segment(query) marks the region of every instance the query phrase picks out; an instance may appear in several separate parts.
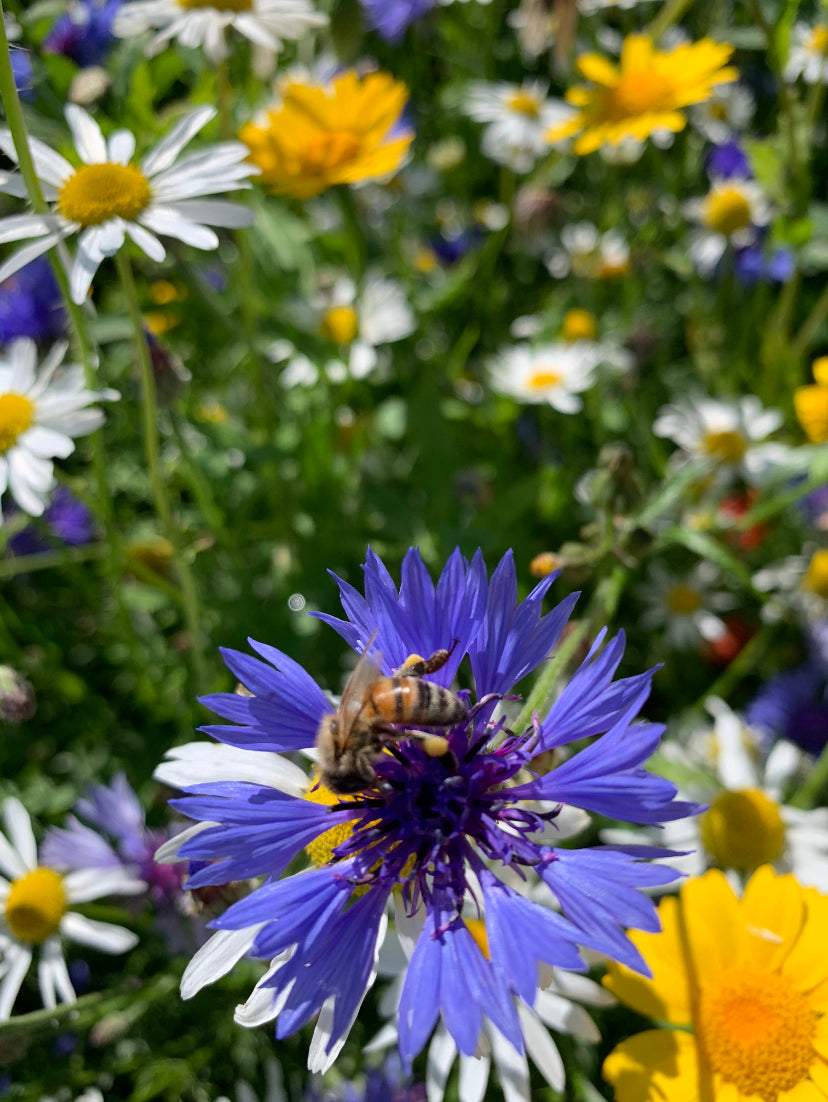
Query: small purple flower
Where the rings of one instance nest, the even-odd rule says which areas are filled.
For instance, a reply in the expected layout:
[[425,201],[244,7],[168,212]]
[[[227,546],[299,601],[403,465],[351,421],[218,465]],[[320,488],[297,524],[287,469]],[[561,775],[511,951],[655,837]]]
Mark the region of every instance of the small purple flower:
[[22,268],[0,285],[0,345],[21,337],[42,341],[54,340],[64,332],[66,321],[62,300],[50,263],[46,257],[40,257]]
[[450,266],[456,264],[473,248],[479,243],[483,235],[479,229],[467,229],[450,236],[439,234],[430,239],[429,244],[434,253],[442,263]]
[[387,41],[399,43],[409,25],[420,18],[433,7],[435,0],[359,0],[371,28]]
[[784,672],[770,679],[746,709],[747,722],[773,738],[782,738],[794,743],[810,754],[817,756],[828,742],[828,670],[813,660],[799,667]]
[[738,142],[734,139],[722,145],[714,146],[708,155],[707,164],[707,171],[709,176],[714,179],[727,179],[731,178],[752,179],[752,173],[747,155]]
[[21,99],[29,102],[35,98],[33,83],[34,76],[30,52],[18,46],[12,45],[10,49],[10,58],[14,79],[15,87]]
[[[545,615],[541,606],[555,576],[547,577],[520,603],[512,553],[503,558],[489,579],[480,551],[468,562],[455,550],[435,585],[416,549],[405,556],[399,590],[379,558],[370,550],[364,568],[364,593],[337,578],[346,619],[317,613],[360,654],[373,639],[372,655],[389,676],[413,653],[426,656],[451,647],[449,661],[429,678],[448,688],[466,657],[475,690],[459,692],[470,714],[444,733],[448,752],[434,757],[410,725],[395,724],[396,737],[374,763],[378,784],[350,798],[336,798],[276,755],[312,751],[318,726],[333,707],[311,677],[289,657],[268,644],[249,642],[260,657],[224,651],[226,664],[251,695],[219,692],[202,701],[230,723],[203,728],[221,742],[248,752],[242,769],[237,750],[224,750],[233,760],[232,780],[218,780],[221,755],[205,747],[204,768],[173,806],[199,823],[165,850],[183,859],[209,862],[187,882],[192,888],[265,875],[266,881],[211,924],[219,930],[183,988],[191,995],[226,949],[225,972],[243,952],[274,962],[254,993],[256,1021],[276,1018],[276,1037],[282,1039],[319,1014],[310,1060],[319,1069],[336,1056],[370,986],[391,905],[414,945],[401,993],[398,1026],[400,1053],[408,1069],[441,1015],[461,1054],[475,1054],[485,1018],[520,1052],[524,1046],[515,998],[534,1000],[540,964],[578,971],[585,967],[577,946],[594,948],[643,973],[648,970],[625,928],[658,929],[657,914],[647,892],[676,878],[675,870],[650,862],[666,851],[643,847],[560,848],[554,845],[555,825],[564,804],[634,823],[655,824],[694,814],[699,808],[676,800],[676,786],[644,769],[665,728],[636,719],[649,693],[652,671],[615,680],[624,649],[623,634],[607,641],[603,632],[545,716],[514,732],[493,717],[497,701],[541,665],[557,645],[577,597],[571,594]],[[464,920],[464,904],[473,899],[485,915],[490,955],[484,956]],[[534,772],[538,756],[589,739],[595,740],[546,773]],[[529,898],[531,885],[550,888],[564,912],[560,915]],[[282,876],[312,843],[314,866]]]
[[792,250],[784,247],[776,247],[768,251],[763,245],[760,239],[745,248],[736,250],[734,257],[734,273],[739,281],[749,286],[759,283],[787,283],[793,277],[796,266],[795,256]]
[[69,10],[55,21],[43,44],[43,49],[47,52],[65,55],[81,67],[100,65],[105,59],[115,40],[112,30],[114,20],[123,0],[74,0]]
[[8,545],[14,555],[28,555],[50,550],[57,545],[80,546],[90,543],[94,537],[94,526],[91,509],[76,497],[63,485],[57,487],[51,502],[41,518],[48,530],[48,535],[32,523],[11,538]]
[[817,487],[799,501],[798,506],[809,524],[819,527],[828,527],[828,481]]

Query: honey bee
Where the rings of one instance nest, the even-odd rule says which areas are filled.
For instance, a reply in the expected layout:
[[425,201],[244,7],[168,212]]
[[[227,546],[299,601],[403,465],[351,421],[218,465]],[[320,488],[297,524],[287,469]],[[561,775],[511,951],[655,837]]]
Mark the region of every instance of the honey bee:
[[[439,650],[426,659],[416,656],[410,657],[394,676],[386,676],[367,653],[375,636],[375,631],[347,682],[337,711],[323,717],[317,732],[316,741],[320,768],[319,779],[322,785],[338,794],[356,793],[374,786],[377,781],[374,765],[388,742],[403,736],[393,725],[420,725],[428,727],[447,728],[468,718],[468,710],[462,701],[450,690],[423,680],[424,675],[435,672],[444,666],[453,650]],[[445,752],[449,745],[444,737],[408,731],[405,736],[426,739],[426,751],[434,756]]]

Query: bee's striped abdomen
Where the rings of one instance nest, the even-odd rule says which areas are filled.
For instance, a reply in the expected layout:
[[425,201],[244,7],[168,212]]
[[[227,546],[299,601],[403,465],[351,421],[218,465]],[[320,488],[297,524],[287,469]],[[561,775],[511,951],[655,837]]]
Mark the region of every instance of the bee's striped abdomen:
[[374,715],[387,723],[443,727],[458,723],[467,717],[467,710],[457,696],[449,690],[416,677],[398,676],[384,679],[375,685],[369,702]]

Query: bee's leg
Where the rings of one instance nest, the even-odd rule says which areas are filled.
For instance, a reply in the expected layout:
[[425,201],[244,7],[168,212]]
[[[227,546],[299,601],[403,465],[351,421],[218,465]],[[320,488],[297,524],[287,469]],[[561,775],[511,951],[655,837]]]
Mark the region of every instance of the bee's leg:
[[420,742],[427,756],[435,758],[443,756],[449,752],[449,741],[443,736],[426,732],[408,731],[408,737],[417,738]]
[[412,676],[421,677],[435,672],[442,668],[447,662],[457,645],[459,639],[455,639],[450,649],[442,649],[435,652],[427,659],[415,654],[410,655],[397,672],[397,676]]

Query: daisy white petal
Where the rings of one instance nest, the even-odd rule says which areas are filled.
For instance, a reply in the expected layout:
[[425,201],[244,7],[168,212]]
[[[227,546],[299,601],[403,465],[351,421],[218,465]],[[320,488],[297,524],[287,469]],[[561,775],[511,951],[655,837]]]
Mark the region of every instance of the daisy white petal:
[[108,895],[139,894],[146,891],[146,883],[129,874],[121,865],[110,869],[94,868],[80,869],[67,873],[64,877],[64,886],[69,903],[80,903],[98,899]]
[[89,113],[76,104],[69,104],[65,109],[65,116],[72,132],[75,147],[82,161],[86,164],[100,164],[107,161],[107,149],[105,140],[98,124]]
[[202,106],[179,120],[159,143],[143,160],[141,166],[145,175],[156,177],[172,166],[181,151],[192,139],[216,114],[216,109],[209,106]]
[[127,224],[127,232],[130,237],[150,258],[158,263],[162,263],[166,256],[166,250],[159,240],[143,226],[136,222]]
[[[36,172],[41,181],[58,188],[74,171],[71,164],[63,157],[37,138],[29,138],[29,146]],[[11,159],[17,163],[17,155],[13,140],[8,130],[0,130],[0,149]]]
[[42,944],[38,963],[38,981],[44,1008],[52,1009],[57,1005],[58,999],[65,1002],[75,1002],[76,994],[69,975],[59,941],[53,937]]
[[214,982],[229,972],[232,968],[251,948],[256,935],[261,928],[261,924],[239,930],[223,930],[216,933],[197,951],[185,969],[181,982],[181,996],[185,999],[191,998],[203,987]]
[[459,1096],[460,1102],[482,1102],[488,1082],[491,1061],[489,1056],[473,1057],[461,1055],[460,1060],[459,1089]]
[[0,1021],[7,1020],[10,1016],[16,998],[31,963],[33,953],[29,946],[15,942],[4,949],[4,959],[7,969],[0,982]]
[[219,200],[191,199],[178,201],[175,208],[186,217],[194,221],[205,223],[222,228],[243,228],[252,224],[255,218],[254,212],[249,208],[236,203]]
[[128,951],[138,943],[138,936],[133,932],[123,927],[90,919],[76,912],[67,912],[62,919],[59,927],[61,934],[71,940],[109,954],[118,954]]
[[218,247],[218,239],[215,233],[211,230],[188,220],[176,209],[157,206],[145,214],[142,221],[144,225],[154,232],[179,239],[185,243],[197,248],[208,250]]
[[40,237],[54,232],[56,227],[55,219],[49,215],[31,214],[23,214],[10,216],[0,220],[0,243],[6,243],[32,237]]
[[33,260],[42,255],[59,242],[67,234],[68,230],[62,229],[37,240],[21,248],[5,261],[0,267],[0,284]]
[[132,132],[126,129],[119,129],[112,133],[107,142],[107,160],[122,164],[128,164],[132,159],[135,153],[136,141]]
[[519,1004],[518,1011],[527,1052],[545,1080],[555,1091],[562,1092],[565,1085],[565,1069],[558,1049],[548,1032],[537,1019],[523,1004]]

